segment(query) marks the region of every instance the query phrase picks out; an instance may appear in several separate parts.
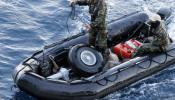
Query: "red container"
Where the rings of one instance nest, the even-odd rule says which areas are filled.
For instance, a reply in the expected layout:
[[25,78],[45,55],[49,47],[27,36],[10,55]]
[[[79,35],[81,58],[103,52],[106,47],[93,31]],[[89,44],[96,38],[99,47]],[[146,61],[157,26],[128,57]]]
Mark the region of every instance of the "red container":
[[138,41],[134,39],[131,39],[125,42],[126,43],[121,43],[115,46],[113,50],[114,50],[114,53],[122,58],[131,58],[132,54],[136,51],[136,49],[142,45],[143,44]]

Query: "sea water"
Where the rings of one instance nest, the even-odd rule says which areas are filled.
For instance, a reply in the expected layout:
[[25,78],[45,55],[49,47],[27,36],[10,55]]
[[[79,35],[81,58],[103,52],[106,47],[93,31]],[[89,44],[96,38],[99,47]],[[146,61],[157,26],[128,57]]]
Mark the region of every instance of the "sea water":
[[[90,18],[88,12],[88,8],[76,6],[76,14],[80,17],[76,17],[75,20],[68,19],[71,9],[67,0],[0,0],[0,100],[35,100],[35,98],[24,92],[15,90],[13,87],[12,73],[15,67],[24,59],[29,56],[34,52],[39,49],[43,48],[43,46],[49,44],[77,33],[80,30],[83,23],[89,23]],[[175,68],[173,64],[171,67],[154,75],[136,83],[126,88],[108,95],[101,99],[106,100],[158,100],[162,99],[169,100],[175,100]],[[170,7],[174,10],[173,15],[175,15],[175,0],[107,0],[108,4],[108,14],[107,21],[109,22],[113,20],[129,13],[142,10],[146,8],[155,11],[162,7]],[[168,27],[168,31],[173,39],[175,36],[175,20],[174,18]]]

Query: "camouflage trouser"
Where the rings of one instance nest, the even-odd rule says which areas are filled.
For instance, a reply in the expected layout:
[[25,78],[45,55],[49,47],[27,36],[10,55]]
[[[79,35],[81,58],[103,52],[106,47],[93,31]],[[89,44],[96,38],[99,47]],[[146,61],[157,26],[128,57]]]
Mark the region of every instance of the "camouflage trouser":
[[89,34],[89,44],[93,46],[94,46],[103,51],[107,49],[107,32],[105,30],[99,29],[92,29]]
[[135,53],[134,52],[133,57],[140,55],[142,55],[148,53],[158,52],[162,52],[163,51],[161,47],[154,45],[151,43],[144,43],[141,47],[137,49]]

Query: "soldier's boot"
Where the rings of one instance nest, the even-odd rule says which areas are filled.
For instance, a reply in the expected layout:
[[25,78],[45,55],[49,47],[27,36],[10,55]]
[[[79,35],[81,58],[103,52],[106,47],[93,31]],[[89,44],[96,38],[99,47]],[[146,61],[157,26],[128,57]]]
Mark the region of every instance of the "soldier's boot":
[[89,37],[89,45],[95,47],[96,38],[94,37]]
[[110,52],[108,48],[107,47],[107,33],[103,31],[101,31],[97,36],[97,45],[96,43],[97,47],[98,49],[99,47],[99,52],[100,50],[103,56],[104,62],[103,60],[104,65],[108,60]]
[[102,53],[103,59],[102,66],[104,67],[103,70],[106,70],[108,68],[107,65],[107,64],[109,57],[110,52],[109,49],[100,49],[98,50]]

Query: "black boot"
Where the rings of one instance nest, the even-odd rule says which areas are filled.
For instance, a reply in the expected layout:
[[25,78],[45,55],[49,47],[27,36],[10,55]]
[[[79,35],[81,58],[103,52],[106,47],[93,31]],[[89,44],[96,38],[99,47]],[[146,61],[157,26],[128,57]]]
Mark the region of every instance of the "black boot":
[[105,49],[102,53],[103,57],[103,61],[102,65],[104,66],[103,71],[107,70],[108,68],[107,62],[108,62],[109,57],[110,53],[110,49]]

